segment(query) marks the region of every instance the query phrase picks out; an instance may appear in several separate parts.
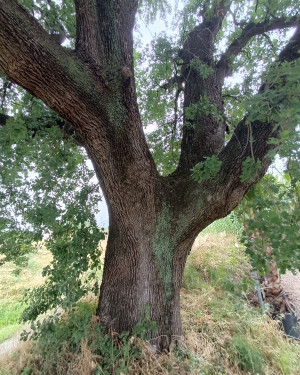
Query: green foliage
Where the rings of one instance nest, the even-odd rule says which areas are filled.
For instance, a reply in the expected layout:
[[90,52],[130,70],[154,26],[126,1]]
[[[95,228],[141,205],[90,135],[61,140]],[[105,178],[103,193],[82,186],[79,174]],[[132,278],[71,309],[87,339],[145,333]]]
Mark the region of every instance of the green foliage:
[[256,179],[261,168],[261,164],[260,160],[255,161],[255,159],[250,157],[248,157],[243,161],[242,166],[242,173],[240,177],[241,181],[249,183]]
[[185,115],[187,122],[187,126],[192,126],[194,120],[200,119],[198,118],[202,116],[202,115],[215,117],[218,121],[222,121],[222,117],[218,109],[214,104],[210,103],[209,99],[207,96],[203,96],[199,102],[191,105],[190,106],[185,108]]
[[[176,82],[168,88],[163,88],[163,84],[171,77],[177,74],[177,67],[176,63],[177,59],[178,47],[175,40],[168,38],[165,33],[161,33],[152,41],[151,45],[146,46],[140,53],[140,57],[135,70],[135,75],[137,79],[137,87],[139,106],[143,122],[145,128],[155,128],[151,132],[147,132],[147,140],[159,170],[163,175],[167,175],[174,171],[177,165],[179,157],[180,139],[180,135],[182,124],[182,109],[179,104],[183,98],[180,94],[175,104],[174,97],[179,88]],[[175,106],[178,110],[174,114]]]
[[[208,19],[214,18],[217,2],[192,0],[184,2],[184,7],[175,2],[173,10],[174,17],[172,25],[169,31],[158,36],[152,46],[141,50],[141,57],[136,75],[138,84],[139,102],[145,126],[156,124],[155,134],[147,138],[160,172],[164,175],[174,172],[178,161],[180,141],[183,126],[199,126],[202,116],[212,116],[222,122],[226,121],[230,129],[230,135],[225,136],[229,139],[234,133],[234,128],[246,114],[249,121],[273,121],[278,126],[293,128],[299,117],[299,61],[279,63],[275,62],[290,36],[290,29],[272,31],[252,38],[239,55],[231,58],[232,79],[226,80],[222,90],[226,118],[213,103],[209,102],[205,94],[200,102],[186,108],[181,94],[177,97],[178,84],[174,80],[170,88],[167,83],[174,77],[180,77],[183,67],[179,52],[192,29],[201,22],[203,14]],[[241,31],[248,23],[257,23],[284,17],[288,18],[297,15],[298,4],[296,0],[289,2],[285,0],[270,4],[270,1],[252,2],[241,0],[230,3],[230,10],[223,22],[223,26],[217,36],[214,53],[216,62],[231,43],[241,35]],[[205,80],[215,68],[195,58],[190,63],[191,69],[195,69]],[[264,91],[258,92],[262,82],[268,82],[264,87]],[[278,150],[277,148],[272,151],[272,158]],[[290,142],[284,141],[284,148]],[[292,130],[291,139],[296,135]],[[183,111],[186,119],[183,124]],[[168,86],[168,90],[161,89]]]
[[201,162],[197,164],[196,165],[191,171],[192,171],[192,177],[196,182],[200,183],[205,180],[209,179],[216,176],[219,172],[221,168],[222,162],[218,159],[216,155],[211,156],[213,157],[207,157],[204,162]]
[[35,15],[34,16],[45,29],[45,30],[51,34],[56,33],[62,33],[63,31],[67,34],[70,44],[74,46],[74,40],[76,33],[75,8],[73,0],[55,1],[51,0],[47,1],[41,0],[18,0],[18,2],[32,14]]
[[174,137],[170,128],[170,124],[165,124],[160,128],[153,131],[147,136],[148,143],[151,147],[152,154],[155,159],[157,167],[160,173],[164,176],[171,174],[176,168],[179,158],[180,142],[176,136]]
[[[0,252],[3,256],[2,261],[13,261],[20,267],[26,263],[26,254],[35,250],[35,243],[44,239],[45,245],[53,254],[52,265],[45,268],[44,274],[47,278],[46,284],[27,294],[25,300],[28,304],[23,315],[23,319],[34,319],[40,314],[58,305],[64,307],[70,306],[90,290],[96,291],[98,287],[96,274],[100,268],[100,252],[98,246],[100,240],[104,238],[104,233],[97,225],[95,217],[98,203],[101,198],[98,185],[93,172],[87,165],[87,155],[70,140],[65,140],[59,128],[50,126],[60,119],[50,111],[38,100],[33,98],[28,94],[24,94],[20,103],[23,107],[22,112],[16,108],[16,115],[5,126],[0,128],[0,244]],[[31,116],[23,116],[27,110]]]
[[[266,83],[263,92],[256,94],[248,105],[248,112],[247,121],[252,122],[257,120],[264,122],[274,122],[277,127],[281,125],[283,130],[292,130],[299,122],[300,111],[299,106],[299,101],[300,97],[299,90],[300,68],[300,61],[298,59],[292,62],[276,63],[272,63],[267,71],[262,76],[262,80]],[[284,135],[283,140],[287,137]]]
[[[274,145],[274,149],[270,150],[268,157],[274,158],[276,152],[286,163],[286,170],[284,174],[284,179],[278,180],[271,176],[267,176],[249,192],[241,206],[237,209],[248,231],[244,233],[243,240],[251,259],[252,264],[262,272],[267,272],[267,264],[274,259],[283,274],[287,269],[295,270],[300,268],[299,255],[300,248],[299,235],[299,221],[300,173],[299,162],[300,158],[299,145],[300,137],[298,128],[300,112],[299,108],[299,90],[300,64],[299,59],[292,63],[274,64],[265,75],[266,87],[264,91],[253,99],[249,105],[249,121],[262,121],[273,122],[280,130],[280,138],[270,138],[269,144]],[[260,161],[255,162],[251,157],[244,160],[241,181],[250,182],[255,178],[260,167]],[[266,246],[271,246],[272,252],[270,257],[266,256]]]
[[[298,182],[295,187],[289,181],[279,181],[271,175],[267,175],[250,191],[243,202],[237,210],[237,214],[243,221],[245,228],[243,233],[242,240],[246,247],[246,252],[249,254],[252,265],[262,272],[267,272],[267,265],[274,260],[283,274],[287,269],[294,270],[300,269],[300,247],[299,226],[300,218],[298,188]],[[269,257],[266,256],[266,247],[271,245],[272,251]]]
[[[156,329],[156,325],[150,320],[149,315],[147,311],[131,332],[124,332],[119,335],[115,333],[106,333],[104,327],[100,325],[98,320],[94,315],[96,306],[92,303],[86,302],[80,302],[61,317],[58,316],[54,317],[46,318],[42,323],[38,322],[32,325],[34,332],[31,338],[37,341],[37,353],[40,357],[39,363],[40,369],[40,374],[46,374],[50,373],[65,374],[76,367],[76,363],[72,363],[69,358],[79,356],[83,349],[84,342],[90,351],[91,359],[96,362],[94,374],[123,374],[128,373],[128,365],[140,355],[141,350],[138,344],[137,337],[146,339],[151,332]],[[27,335],[24,331],[22,339],[26,339]]]
[[241,234],[242,229],[242,225],[241,221],[237,216],[234,211],[224,218],[215,221],[206,228],[200,233],[205,234],[216,234],[220,233],[225,232],[229,234],[233,234],[239,238]]
[[194,59],[192,59],[190,65],[191,69],[195,69],[202,78],[205,79],[207,78],[213,73],[214,69],[208,65],[204,63],[203,64],[200,60]]
[[162,0],[140,0],[139,3],[139,13],[143,20],[147,23],[153,22],[157,17],[159,14],[161,18],[165,18],[168,11],[170,11],[170,6],[169,1],[165,0],[161,1]]

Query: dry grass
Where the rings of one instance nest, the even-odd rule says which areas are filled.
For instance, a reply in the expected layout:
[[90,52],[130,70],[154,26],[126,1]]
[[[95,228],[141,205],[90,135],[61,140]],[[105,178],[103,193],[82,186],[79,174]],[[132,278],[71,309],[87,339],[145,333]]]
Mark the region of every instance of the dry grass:
[[18,299],[22,298],[25,289],[31,289],[34,287],[42,284],[44,280],[42,276],[42,270],[45,266],[49,264],[52,258],[52,254],[43,247],[39,247],[37,252],[29,255],[28,266],[22,269],[19,274],[15,274],[16,266],[12,263],[6,263],[0,267],[0,300]]
[[200,269],[209,280],[208,270],[225,270],[229,272],[233,272],[237,281],[242,277],[246,277],[250,275],[250,270],[248,260],[241,248],[235,235],[231,234],[226,234],[225,232],[221,232],[213,235],[208,233],[203,235],[198,236],[194,244],[190,255],[187,262],[187,266],[190,265]]

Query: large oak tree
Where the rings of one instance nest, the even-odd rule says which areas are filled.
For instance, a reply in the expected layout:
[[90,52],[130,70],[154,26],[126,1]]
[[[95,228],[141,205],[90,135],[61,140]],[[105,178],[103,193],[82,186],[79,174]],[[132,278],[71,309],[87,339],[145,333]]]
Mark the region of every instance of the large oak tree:
[[[84,147],[93,165],[109,209],[109,233],[98,310],[101,323],[118,332],[131,329],[148,309],[157,326],[154,342],[161,348],[167,348],[172,338],[182,334],[179,293],[186,259],[198,233],[218,218],[224,217],[238,205],[249,190],[265,173],[281,143],[283,130],[295,128],[299,111],[299,70],[300,22],[296,3],[257,1],[253,4],[248,1],[207,0],[188,2],[178,16],[180,29],[176,43],[172,44],[161,38],[156,45],[156,65],[150,70],[151,61],[134,69],[134,47],[133,34],[138,8],[150,12],[158,6],[158,2],[131,0],[80,0],[68,1],[68,12],[76,14],[75,49],[66,48],[57,43],[57,34],[71,30],[70,17],[54,20],[57,24],[52,29],[46,21],[47,12],[59,7],[60,2],[0,0],[0,69],[10,82],[18,84],[58,114],[56,125],[79,146]],[[170,142],[163,151],[164,144],[157,143],[162,151],[156,164],[150,150],[158,151],[152,140],[149,147],[143,129],[143,122],[151,117],[147,111],[157,108],[164,99],[170,109],[175,108],[172,120],[158,131],[165,141],[171,133]],[[231,91],[226,78],[248,65],[248,72],[257,65],[261,67]],[[159,53],[166,58],[164,75],[154,68],[161,64]],[[179,156],[170,162],[170,150],[180,148]],[[165,156],[172,168],[163,168],[161,155]],[[142,102],[138,103],[136,76],[141,79],[138,87]],[[5,124],[8,114],[1,114],[0,123]],[[149,95],[150,85],[159,95]],[[153,121],[160,125],[159,114]],[[232,135],[225,136],[229,126]],[[292,30],[289,37],[285,34],[285,30]]]

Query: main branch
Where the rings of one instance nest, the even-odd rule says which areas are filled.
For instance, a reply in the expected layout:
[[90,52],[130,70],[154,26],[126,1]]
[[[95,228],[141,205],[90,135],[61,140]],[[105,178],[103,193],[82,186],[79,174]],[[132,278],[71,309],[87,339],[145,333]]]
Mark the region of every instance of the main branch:
[[94,78],[85,65],[71,52],[57,44],[53,38],[41,27],[37,21],[14,0],[8,1],[0,0],[0,46],[1,50],[0,61],[0,69],[15,82],[41,100],[66,120],[71,122],[81,133],[83,124],[88,123],[87,119],[82,118],[83,112],[81,106],[83,101],[98,118],[105,120],[104,112],[101,107],[100,95],[105,93],[99,83],[96,87]]
[[[260,121],[262,120],[251,120],[247,115],[240,121],[227,145],[218,153],[218,159],[223,163],[220,171],[216,176],[204,181],[199,184],[193,181],[190,169],[183,172],[180,168],[167,178],[168,183],[170,184],[172,193],[169,198],[171,202],[177,200],[177,208],[180,212],[181,217],[184,217],[186,221],[191,223],[180,235],[180,241],[183,241],[191,235],[201,230],[215,220],[228,214],[240,203],[244,196],[255,183],[257,183],[266,172],[272,161],[268,154],[276,146],[268,141],[272,138],[279,138],[281,129],[273,120]],[[300,58],[299,52],[300,48],[300,28],[298,28],[287,45],[279,55],[278,62],[286,61],[291,62]],[[243,162],[249,157],[255,162],[260,162],[248,181],[242,182],[240,177],[243,171]],[[259,97],[268,93],[264,90],[272,90],[277,88],[273,85],[271,89],[269,85],[262,85],[259,93]],[[180,234],[181,227],[179,227],[174,230]],[[284,85],[288,83],[283,80],[280,85]],[[195,156],[197,151],[195,147]]]

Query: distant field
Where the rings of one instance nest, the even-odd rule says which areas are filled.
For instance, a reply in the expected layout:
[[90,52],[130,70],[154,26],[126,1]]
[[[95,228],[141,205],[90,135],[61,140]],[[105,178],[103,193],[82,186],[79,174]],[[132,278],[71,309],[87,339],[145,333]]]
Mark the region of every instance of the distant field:
[[22,297],[26,289],[30,288],[30,289],[43,283],[42,270],[51,260],[51,254],[41,247],[36,254],[30,254],[28,258],[28,264],[26,268],[22,269],[20,273],[16,273],[16,266],[11,263],[7,263],[1,266],[0,267],[0,343],[12,336],[22,325],[19,323],[19,319],[23,311],[25,306],[21,303]]

